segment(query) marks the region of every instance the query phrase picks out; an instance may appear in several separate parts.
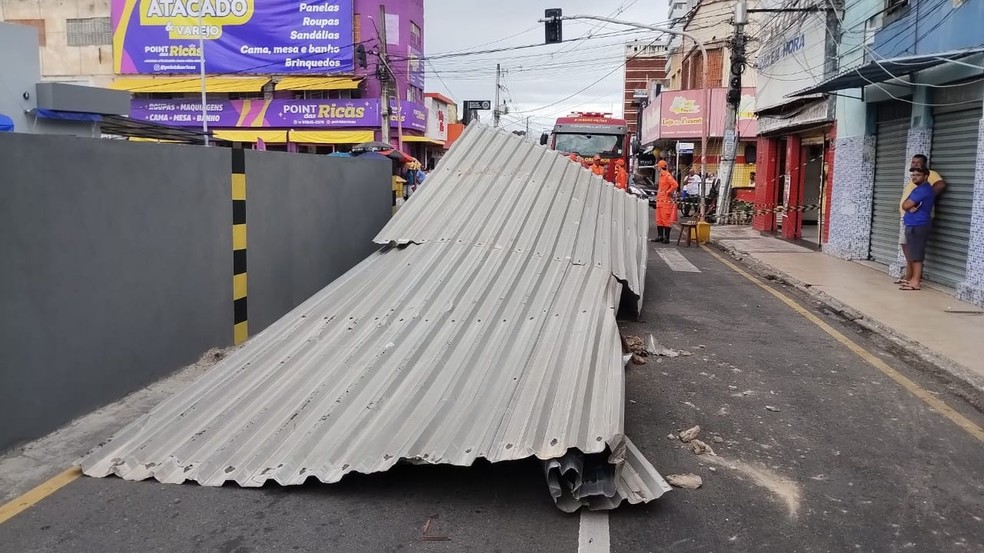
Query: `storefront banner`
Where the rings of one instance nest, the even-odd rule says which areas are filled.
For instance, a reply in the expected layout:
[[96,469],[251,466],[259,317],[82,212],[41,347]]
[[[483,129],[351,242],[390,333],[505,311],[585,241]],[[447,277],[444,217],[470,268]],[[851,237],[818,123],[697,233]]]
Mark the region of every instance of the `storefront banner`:
[[[426,131],[427,127],[427,111],[423,103],[407,101],[401,101],[401,110],[402,124],[404,129],[410,129],[420,131]],[[391,109],[391,127],[398,127],[398,119],[396,107],[394,102]]]
[[[380,125],[379,101],[371,100],[218,100],[207,102],[206,107],[209,127],[296,127],[371,127]],[[134,99],[131,103],[131,118],[173,126],[202,127],[201,103],[190,99],[162,100]]]
[[642,118],[640,130],[640,144],[647,145],[660,138],[660,118],[661,102],[657,98],[654,102],[646,106],[642,113]]
[[[364,127],[378,127],[381,119],[378,100],[371,99],[301,100],[276,99],[272,100],[216,100],[205,103],[209,126],[226,128],[247,127],[295,128]],[[202,127],[202,115],[201,102],[189,99],[154,100],[134,98],[131,102],[131,118],[172,126]],[[403,102],[404,128],[422,131],[426,130],[426,111],[422,105],[414,102]],[[395,110],[390,125],[397,126]]]
[[[719,138],[723,136],[727,111],[726,98],[727,90],[723,88],[713,88],[710,95],[710,106],[704,106],[704,89],[663,91],[660,96],[659,119],[659,138],[698,138],[702,136],[705,117],[709,117],[708,137]],[[755,88],[744,88],[739,106],[737,132],[742,137],[752,137],[757,135],[757,121],[754,114],[755,104]]]
[[427,111],[427,129],[425,135],[430,138],[441,141],[446,141],[448,137],[448,130],[447,126],[450,121],[448,111],[449,105],[441,101],[429,97],[425,99],[425,104]]
[[204,39],[205,68],[208,74],[307,74],[353,73],[353,0],[307,0],[299,2],[282,0],[111,0],[114,69],[117,74],[184,74],[200,72],[199,35]]

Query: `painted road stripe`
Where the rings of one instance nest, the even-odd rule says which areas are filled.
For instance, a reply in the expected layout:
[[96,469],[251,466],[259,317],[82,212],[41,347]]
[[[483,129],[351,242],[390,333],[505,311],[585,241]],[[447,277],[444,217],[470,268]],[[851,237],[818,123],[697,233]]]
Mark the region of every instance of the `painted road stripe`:
[[702,271],[685,258],[679,251],[672,249],[657,249],[656,252],[660,257],[673,271],[680,272],[685,272],[698,273]]
[[984,442],[984,429],[917,384],[859,345],[801,306],[792,299],[762,282],[705,246],[700,246],[706,251],[736,272],[765,290],[777,298],[798,313],[812,322],[854,353],[882,372],[925,403],[931,408],[944,416],[982,442]]
[[0,524],[1,524],[33,506],[78,478],[81,474],[81,470],[77,467],[73,467],[48,480],[29,491],[5,504],[0,507]]
[[610,548],[609,515],[607,511],[600,511],[596,512],[587,510],[587,508],[581,508],[578,542],[578,553],[610,553]]

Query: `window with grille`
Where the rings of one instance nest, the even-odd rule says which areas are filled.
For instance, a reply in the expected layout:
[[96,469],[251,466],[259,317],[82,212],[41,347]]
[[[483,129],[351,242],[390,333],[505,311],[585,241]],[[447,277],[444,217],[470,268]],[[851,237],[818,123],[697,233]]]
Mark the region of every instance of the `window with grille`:
[[112,29],[109,17],[94,17],[90,18],[67,19],[66,21],[68,46],[78,47],[85,46],[93,46],[110,45],[112,42]]
[[422,35],[421,28],[415,23],[410,21],[410,46],[417,48],[421,48],[422,39]]

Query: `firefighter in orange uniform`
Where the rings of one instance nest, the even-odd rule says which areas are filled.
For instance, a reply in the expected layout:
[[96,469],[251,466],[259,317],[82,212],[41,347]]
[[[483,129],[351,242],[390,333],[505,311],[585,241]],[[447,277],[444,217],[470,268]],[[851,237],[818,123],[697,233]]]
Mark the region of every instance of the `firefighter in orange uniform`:
[[593,158],[593,162],[590,168],[593,174],[600,176],[604,176],[605,167],[602,165],[600,156],[596,154]]
[[677,206],[673,196],[680,187],[668,170],[666,160],[659,160],[658,167],[660,173],[656,197],[655,220],[657,228],[657,238],[652,241],[668,244],[670,240],[670,231],[673,224],[677,219]]
[[615,187],[626,192],[628,183],[628,174],[624,167],[625,163],[621,157],[616,160],[615,179]]

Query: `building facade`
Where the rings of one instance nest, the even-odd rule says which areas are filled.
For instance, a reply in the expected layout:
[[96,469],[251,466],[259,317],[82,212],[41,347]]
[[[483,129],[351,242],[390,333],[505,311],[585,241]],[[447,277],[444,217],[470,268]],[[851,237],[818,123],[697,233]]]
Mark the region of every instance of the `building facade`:
[[[789,239],[806,241],[819,248],[829,229],[830,170],[833,164],[834,116],[834,99],[820,94],[797,96],[790,95],[821,82],[835,70],[838,20],[832,12],[778,12],[764,23],[755,62],[758,84],[756,102],[759,125],[757,176],[753,202],[761,211],[770,210],[753,217],[753,228]],[[788,7],[805,8],[813,5],[805,0],[794,0]]]
[[894,2],[887,6],[873,0],[846,4],[843,16],[844,38],[838,46],[839,73],[805,92],[837,94],[837,133],[831,208],[830,237],[825,251],[841,258],[875,261],[893,276],[899,276],[904,262],[898,243],[902,187],[908,179],[909,160],[914,153],[928,155],[931,168],[939,172],[948,186],[937,200],[932,232],[926,255],[925,278],[954,288],[957,297],[984,306],[984,105],[984,87],[979,79],[984,62],[984,42],[978,26],[984,18],[982,2]]
[[[407,150],[415,137],[423,137],[427,129],[423,71],[424,25],[423,0],[324,0],[308,3],[244,0],[219,15],[204,14],[199,22],[194,6],[219,6],[208,2],[137,2],[133,0],[3,0],[0,18],[38,28],[44,79],[109,87],[133,93],[132,118],[175,126],[208,129],[218,138],[273,149],[319,153],[349,149],[353,144],[378,139],[387,110],[394,144],[399,130],[408,137]],[[390,110],[381,105],[380,52],[385,46],[396,81],[390,86]],[[198,29],[204,34],[205,79],[199,77]],[[201,105],[201,88],[206,88],[206,106]],[[366,50],[364,67],[357,44]]]
[[648,41],[634,41],[625,44],[625,58],[623,74],[623,118],[627,120],[629,131],[633,137],[637,136],[640,110],[653,84],[657,82],[660,86],[665,87],[666,72],[665,68],[667,60],[666,53],[667,47],[665,43]]

